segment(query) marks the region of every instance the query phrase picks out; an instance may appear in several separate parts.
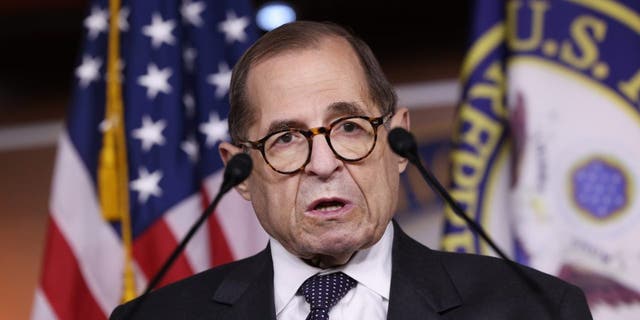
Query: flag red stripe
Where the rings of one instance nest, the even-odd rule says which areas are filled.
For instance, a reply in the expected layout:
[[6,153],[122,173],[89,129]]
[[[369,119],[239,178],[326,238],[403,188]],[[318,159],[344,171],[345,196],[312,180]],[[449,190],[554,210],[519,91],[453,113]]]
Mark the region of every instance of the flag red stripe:
[[[133,248],[134,256],[138,264],[146,276],[150,280],[158,272],[178,244],[164,219],[160,219],[134,240]],[[184,278],[194,273],[183,252],[178,257],[160,282],[157,288]]]
[[79,267],[78,262],[69,245],[53,219],[49,217],[47,236],[41,283],[42,290],[49,301],[52,308],[60,320],[83,319],[107,319],[105,315],[95,300],[86,284]]
[[211,265],[215,267],[216,266],[228,263],[233,261],[234,259],[228,244],[227,239],[215,215],[213,215],[208,219],[209,233],[209,238],[211,254]]
[[[216,216],[218,212],[215,212],[208,218],[207,223],[209,230],[210,255],[211,259],[210,265],[214,267],[234,261],[234,257],[230,249],[227,239],[221,226]],[[205,187],[201,187],[201,191],[203,204],[203,208],[207,208],[211,200],[211,198]]]

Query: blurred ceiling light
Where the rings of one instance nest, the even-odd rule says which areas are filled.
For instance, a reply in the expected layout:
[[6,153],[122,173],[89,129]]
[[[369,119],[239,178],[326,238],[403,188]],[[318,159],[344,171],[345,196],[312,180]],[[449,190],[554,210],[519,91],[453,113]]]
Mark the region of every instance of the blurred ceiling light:
[[258,11],[256,17],[256,22],[259,28],[266,31],[269,31],[276,28],[281,25],[286,23],[291,22],[296,20],[296,14],[293,8],[288,4],[284,2],[278,1],[272,1],[264,4]]

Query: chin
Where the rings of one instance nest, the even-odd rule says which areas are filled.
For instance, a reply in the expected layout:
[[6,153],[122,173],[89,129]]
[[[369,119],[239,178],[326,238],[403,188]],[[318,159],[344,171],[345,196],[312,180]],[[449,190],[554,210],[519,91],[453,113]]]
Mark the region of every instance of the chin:
[[331,232],[309,243],[310,247],[312,253],[336,257],[345,255],[350,256],[357,251],[371,246],[374,242],[373,235],[366,236],[365,234],[360,235],[354,234],[348,230],[343,231],[345,232]]

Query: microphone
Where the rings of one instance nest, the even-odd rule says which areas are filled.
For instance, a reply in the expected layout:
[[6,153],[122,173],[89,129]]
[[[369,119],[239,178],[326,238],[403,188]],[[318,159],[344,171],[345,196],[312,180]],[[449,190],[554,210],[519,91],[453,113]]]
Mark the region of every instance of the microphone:
[[465,221],[467,225],[489,245],[499,257],[503,259],[510,267],[534,292],[542,300],[541,302],[549,314],[554,319],[559,319],[558,315],[558,311],[553,308],[548,296],[544,295],[540,286],[522,271],[513,260],[510,259],[494,242],[481,226],[471,219],[439,182],[432,173],[423,166],[418,155],[418,150],[415,138],[410,132],[405,129],[397,126],[388,133],[388,141],[391,148],[396,154],[409,160],[419,171],[423,178],[438,195],[453,209],[454,213]]
[[245,153],[239,153],[234,155],[227,164],[223,176],[223,182],[219,192],[223,194],[229,191],[230,189],[239,184],[247,178],[250,174],[252,170],[252,161],[249,155]]
[[252,170],[252,161],[249,155],[245,153],[238,153],[230,159],[225,168],[223,176],[223,181],[216,196],[206,209],[202,213],[199,218],[192,226],[182,240],[152,279],[147,286],[144,292],[129,310],[128,315],[121,319],[132,319],[139,308],[146,299],[150,291],[154,289],[162,279],[176,259],[199,228],[215,209],[223,195],[246,179],[250,174]]
[[417,150],[417,144],[413,135],[402,127],[396,127],[389,132],[388,139],[391,149],[397,154],[407,159],[418,168],[424,179],[431,187],[447,204],[451,206],[455,214],[464,220],[474,232],[475,232],[504,260],[511,261],[495,243],[483,229],[480,225],[466,215],[462,209],[435,177],[421,164]]

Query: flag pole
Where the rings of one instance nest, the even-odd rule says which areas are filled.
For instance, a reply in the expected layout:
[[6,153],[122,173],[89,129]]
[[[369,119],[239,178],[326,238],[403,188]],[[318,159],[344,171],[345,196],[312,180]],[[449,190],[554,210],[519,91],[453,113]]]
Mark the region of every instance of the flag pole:
[[119,66],[120,62],[119,53],[120,49],[119,16],[120,0],[110,0],[110,18],[108,44],[107,73],[106,82],[107,88],[105,121],[103,125],[103,145],[100,153],[99,172],[99,182],[100,202],[104,218],[109,221],[119,221],[121,225],[124,258],[122,303],[136,298],[135,275],[133,269],[132,234],[132,230],[129,209],[127,152],[126,148],[122,92]]

